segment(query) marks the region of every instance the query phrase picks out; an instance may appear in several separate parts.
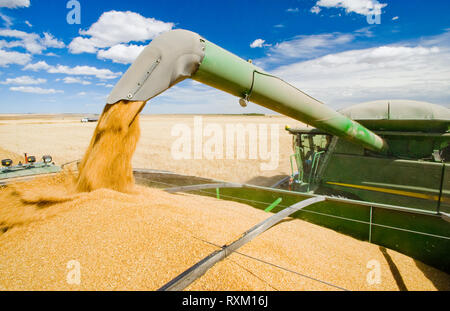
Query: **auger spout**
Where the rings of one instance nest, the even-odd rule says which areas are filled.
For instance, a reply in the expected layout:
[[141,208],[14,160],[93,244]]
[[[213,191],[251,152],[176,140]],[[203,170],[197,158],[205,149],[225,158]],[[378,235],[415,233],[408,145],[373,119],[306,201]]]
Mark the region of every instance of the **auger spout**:
[[146,101],[156,96],[177,83],[188,77],[241,98],[245,102],[250,101],[287,116],[308,124],[332,134],[349,140],[374,151],[382,151],[387,149],[387,145],[383,139],[360,124],[335,111],[281,79],[270,74],[190,31],[180,29],[167,32],[154,39],[143,51],[122,77],[110,94],[107,100],[107,104],[113,104],[120,100],[141,101]]

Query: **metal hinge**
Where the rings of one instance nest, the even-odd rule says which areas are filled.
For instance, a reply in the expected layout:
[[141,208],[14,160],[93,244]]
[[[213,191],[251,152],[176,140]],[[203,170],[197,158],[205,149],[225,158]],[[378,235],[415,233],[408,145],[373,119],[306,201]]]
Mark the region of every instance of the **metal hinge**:
[[161,60],[159,57],[151,66],[146,72],[143,77],[139,81],[135,87],[135,88],[130,91],[127,96],[127,97],[130,101],[142,87],[145,83],[157,66],[158,65],[160,64]]

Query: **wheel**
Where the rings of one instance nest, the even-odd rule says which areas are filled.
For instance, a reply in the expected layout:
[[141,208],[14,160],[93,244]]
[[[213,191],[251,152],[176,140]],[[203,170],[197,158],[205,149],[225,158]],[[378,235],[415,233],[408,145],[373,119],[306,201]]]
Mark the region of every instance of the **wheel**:
[[52,157],[49,155],[44,155],[42,158],[43,162],[46,164],[48,164],[52,162]]
[[2,166],[6,167],[10,167],[12,165],[13,161],[10,159],[3,159],[1,162]]
[[27,156],[27,162],[30,163],[35,163],[36,161],[36,157],[34,156]]

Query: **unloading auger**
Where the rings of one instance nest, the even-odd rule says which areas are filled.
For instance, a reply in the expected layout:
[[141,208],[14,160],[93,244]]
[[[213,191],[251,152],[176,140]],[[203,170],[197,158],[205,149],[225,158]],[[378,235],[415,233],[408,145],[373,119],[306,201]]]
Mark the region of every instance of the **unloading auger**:
[[167,32],[154,39],[141,53],[120,80],[112,91],[107,100],[107,104],[113,104],[121,100],[136,101],[148,101],[184,79],[190,78],[239,97],[242,107],[250,101],[282,114],[303,122],[334,135],[347,139],[374,151],[381,152],[387,149],[387,143],[380,137],[360,124],[335,111],[281,79],[268,73],[248,62],[210,42],[194,32],[179,29]]

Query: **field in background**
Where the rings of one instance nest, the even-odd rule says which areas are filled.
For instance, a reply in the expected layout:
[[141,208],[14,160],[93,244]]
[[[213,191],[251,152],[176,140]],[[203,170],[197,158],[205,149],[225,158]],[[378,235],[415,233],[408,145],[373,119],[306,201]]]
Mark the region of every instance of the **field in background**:
[[[269,186],[290,173],[289,156],[292,152],[291,143],[291,137],[284,129],[285,125],[295,126],[300,123],[285,116],[251,116],[229,115],[204,115],[202,119],[204,126],[211,123],[217,124],[225,130],[225,124],[267,124],[270,129],[270,124],[278,124],[279,130],[279,159],[277,168],[269,171],[261,170],[260,164],[268,161],[262,159],[258,156],[258,160],[244,159],[218,159],[210,160],[204,159],[174,160],[171,154],[171,148],[177,137],[171,135],[172,128],[177,124],[187,124],[193,131],[194,115],[142,115],[141,120],[141,137],[133,161],[133,167],[166,170],[175,172],[236,182],[249,183]],[[81,118],[89,115],[68,115],[0,115],[0,158],[8,158],[19,159],[24,152],[35,156],[39,159],[43,154],[50,154],[58,165],[74,160],[81,159],[88,145],[95,127],[97,123],[80,123]],[[248,141],[246,141],[246,154],[248,155]],[[269,140],[268,145],[269,151],[271,146]]]

